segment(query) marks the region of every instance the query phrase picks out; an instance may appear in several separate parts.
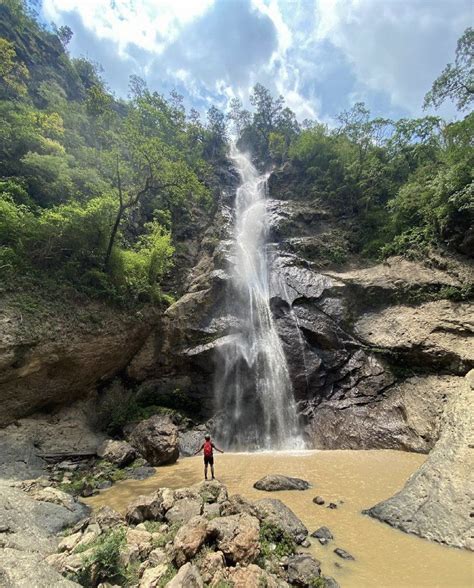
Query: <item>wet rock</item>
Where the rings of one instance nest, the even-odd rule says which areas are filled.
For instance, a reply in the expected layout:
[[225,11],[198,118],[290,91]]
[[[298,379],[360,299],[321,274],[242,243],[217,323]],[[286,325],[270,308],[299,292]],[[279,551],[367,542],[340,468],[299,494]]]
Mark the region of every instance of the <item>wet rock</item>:
[[257,518],[247,514],[241,514],[239,515],[230,515],[226,517],[220,517],[210,520],[207,527],[209,537],[215,540],[219,550],[223,552],[227,562],[232,565],[239,563],[249,563],[255,560],[260,552],[259,534],[260,526],[259,522]]
[[257,515],[260,520],[265,520],[279,527],[290,535],[297,544],[301,544],[307,538],[308,531],[301,521],[284,503],[277,499],[261,499],[254,503],[257,510]]
[[309,548],[311,546],[311,542],[307,539],[305,539],[301,544],[302,547],[305,548]]
[[474,369],[460,383],[457,393],[450,398],[441,422],[441,432],[439,440],[425,462],[410,478],[403,489],[392,497],[364,512],[408,533],[413,533],[422,537],[452,546],[473,550],[471,507],[474,500],[474,479],[472,463],[472,432],[474,428],[474,417],[472,409],[474,393]]
[[340,586],[336,580],[334,578],[326,576],[323,576],[324,582],[324,587],[327,588],[340,588]]
[[341,548],[335,548],[333,551],[340,557],[345,560],[355,560],[355,558],[349,553],[343,549]]
[[125,517],[129,524],[138,524],[147,520],[162,520],[164,515],[163,498],[163,492],[159,490],[149,495],[143,495],[138,497],[128,505]]
[[287,569],[288,580],[291,585],[305,587],[310,586],[315,579],[320,577],[320,563],[311,556],[307,554],[295,554],[297,555],[290,556],[288,560]]
[[313,503],[314,503],[318,505],[323,505],[325,503],[324,499],[320,496],[315,496],[317,497],[313,498]]
[[338,507],[336,503],[330,502],[327,507],[327,508],[332,509],[337,509]]
[[122,468],[131,463],[136,458],[136,451],[130,444],[125,441],[105,440],[100,446],[97,451],[98,456]]
[[171,581],[166,584],[166,588],[203,588],[204,586],[201,576],[197,567],[189,562],[181,567],[176,575]]
[[178,442],[178,429],[167,416],[156,415],[143,421],[134,427],[129,438],[130,444],[153,466],[163,465],[173,463],[177,460],[179,455]]
[[311,532],[311,537],[317,538],[322,545],[326,545],[328,542],[334,538],[331,532],[327,527],[323,526],[322,526],[312,533]]
[[126,469],[127,474],[130,479],[143,480],[149,478],[155,474],[155,468],[148,466],[139,466],[141,467],[127,468]]
[[306,481],[302,479],[290,477],[282,475],[268,475],[254,483],[254,488],[266,491],[297,490],[306,490],[312,486]]

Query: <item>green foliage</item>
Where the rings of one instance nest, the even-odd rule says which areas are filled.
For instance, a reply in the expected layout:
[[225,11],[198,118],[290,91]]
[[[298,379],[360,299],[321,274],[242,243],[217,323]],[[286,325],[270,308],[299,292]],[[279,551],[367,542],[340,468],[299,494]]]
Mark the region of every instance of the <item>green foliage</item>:
[[120,562],[120,550],[125,542],[125,531],[121,529],[119,530],[112,530],[99,537],[97,541],[92,545],[87,545],[87,550],[92,547],[92,553],[83,558],[83,566],[78,572],[72,575],[73,580],[86,587],[95,587],[101,582],[109,581],[123,583],[126,579],[126,571]]
[[278,526],[267,521],[263,521],[260,528],[260,536],[259,536],[261,551],[261,555],[265,558],[275,557],[280,558],[294,554],[296,550],[296,545],[292,537]]

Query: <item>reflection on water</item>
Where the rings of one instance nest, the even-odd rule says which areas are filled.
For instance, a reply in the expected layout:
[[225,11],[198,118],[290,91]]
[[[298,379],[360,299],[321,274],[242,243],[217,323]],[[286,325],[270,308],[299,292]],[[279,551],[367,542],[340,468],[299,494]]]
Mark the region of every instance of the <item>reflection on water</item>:
[[[362,510],[391,495],[402,487],[407,478],[421,465],[426,456],[401,452],[380,450],[376,451],[328,451],[245,453],[224,454],[216,457],[216,475],[228,488],[230,494],[239,493],[248,498],[255,499],[271,495],[284,501],[305,524],[311,532],[323,524],[330,528],[335,538],[327,547],[312,539],[311,551],[322,564],[323,573],[333,576],[344,588],[441,588],[454,587],[465,588],[474,586],[473,555],[465,551],[449,548],[403,533],[375,520],[360,514]],[[155,476],[143,481],[124,481],[86,501],[93,506],[109,505],[123,512],[130,500],[140,494],[146,494],[159,487],[176,488],[193,484],[202,478],[202,457],[184,459],[171,466],[159,468]],[[268,473],[277,473],[304,478],[314,485],[311,490],[268,493],[255,490],[252,486],[255,481]],[[319,494],[327,501],[342,502],[335,511],[312,503],[312,498]],[[356,562],[346,562],[338,558],[332,551],[338,545],[356,557]]]

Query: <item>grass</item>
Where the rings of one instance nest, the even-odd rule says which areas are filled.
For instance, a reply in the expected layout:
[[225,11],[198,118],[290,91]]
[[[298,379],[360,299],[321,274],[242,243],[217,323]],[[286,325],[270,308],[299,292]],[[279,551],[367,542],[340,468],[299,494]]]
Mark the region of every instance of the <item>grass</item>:
[[296,544],[290,535],[279,527],[271,523],[264,521],[261,526],[259,539],[261,548],[261,555],[264,558],[271,558],[275,557],[279,559],[294,554],[296,550]]

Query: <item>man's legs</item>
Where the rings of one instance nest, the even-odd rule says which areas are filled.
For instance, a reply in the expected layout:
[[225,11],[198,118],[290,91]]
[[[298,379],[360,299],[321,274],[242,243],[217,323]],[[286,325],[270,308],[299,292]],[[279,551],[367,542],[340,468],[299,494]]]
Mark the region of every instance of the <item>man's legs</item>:
[[211,466],[211,471],[212,479],[215,479],[214,470],[214,465],[212,461]]
[[207,480],[208,465],[207,461],[205,461],[204,472],[205,480]]

